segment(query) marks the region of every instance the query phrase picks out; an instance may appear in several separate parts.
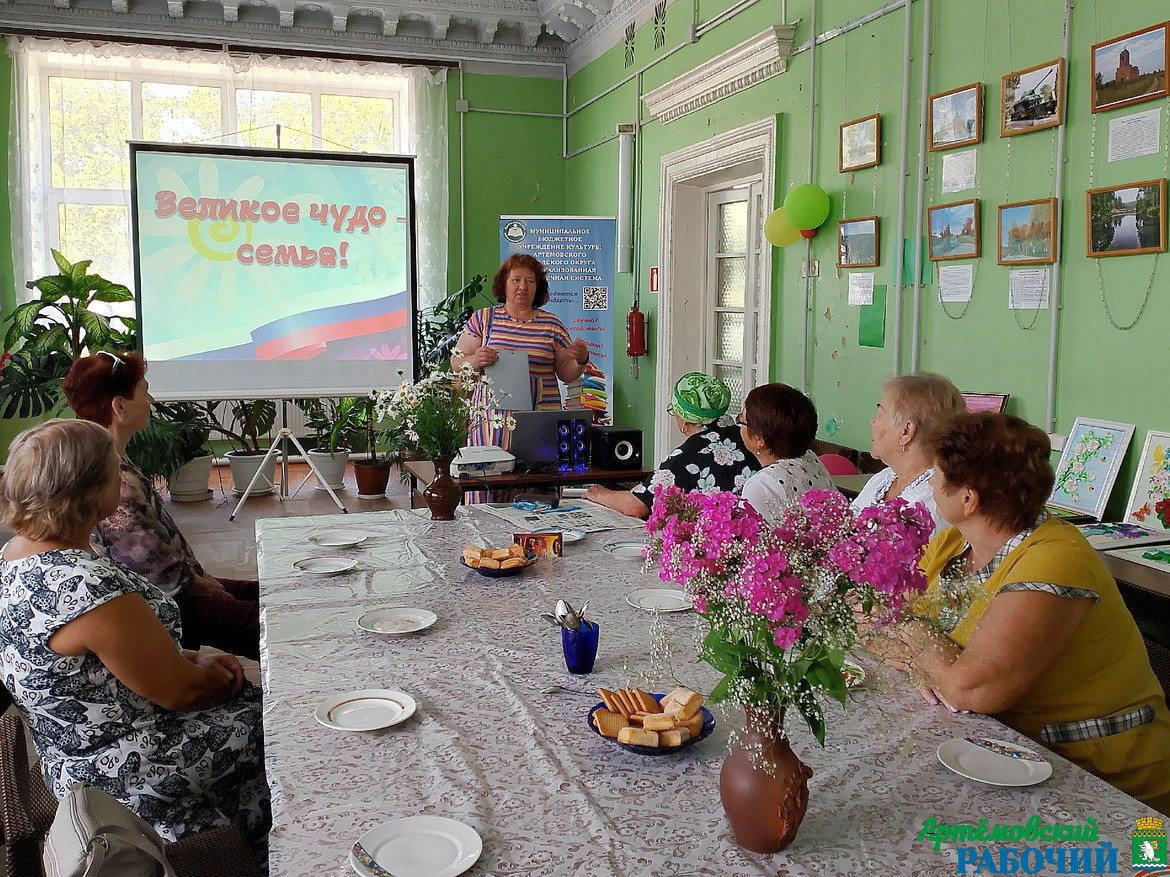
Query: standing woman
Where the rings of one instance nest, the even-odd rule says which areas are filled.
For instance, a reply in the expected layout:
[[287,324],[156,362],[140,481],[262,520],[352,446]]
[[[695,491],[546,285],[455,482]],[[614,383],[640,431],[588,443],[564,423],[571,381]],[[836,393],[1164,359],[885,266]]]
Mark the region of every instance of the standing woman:
[[[589,362],[589,351],[584,340],[573,340],[557,316],[540,309],[549,299],[547,275],[542,264],[529,254],[514,254],[504,261],[493,278],[492,291],[499,304],[474,312],[456,345],[450,364],[456,369],[468,363],[479,373],[499,359],[498,350],[527,352],[533,408],[537,410],[556,410],[562,407],[557,380],[572,382],[583,376]],[[507,428],[492,428],[487,415],[487,387],[478,383],[473,392],[473,403],[478,413],[469,435],[468,445],[494,445],[507,449],[511,440]]]
[[959,390],[944,376],[926,372],[892,377],[883,384],[884,393],[871,422],[871,455],[887,464],[887,468],[873,476],[851,504],[854,511],[898,497],[911,504],[920,503],[926,506],[935,522],[935,535],[946,526],[937,509],[930,483],[932,461],[927,446],[929,435],[939,425],[967,410]]

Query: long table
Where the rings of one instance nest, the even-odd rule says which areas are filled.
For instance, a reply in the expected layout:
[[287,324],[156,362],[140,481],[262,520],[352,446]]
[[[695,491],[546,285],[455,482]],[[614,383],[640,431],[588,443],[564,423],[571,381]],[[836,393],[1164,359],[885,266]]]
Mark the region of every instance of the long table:
[[[1112,842],[1126,871],[1134,819],[1154,812],[1053,754],[1053,777],[1027,788],[997,788],[962,778],[940,765],[934,751],[946,739],[976,734],[1035,745],[988,718],[926,707],[899,674],[870,666],[866,683],[876,689],[857,693],[848,711],[828,707],[828,740],[822,750],[798,721],[787,723],[795,751],[813,770],[808,813],[791,848],[775,856],[750,855],[735,844],[718,800],[718,776],[738,715],[717,705],[715,734],[675,755],[635,756],[585,726],[597,686],[639,685],[661,692],[679,683],[707,691],[716,677],[693,658],[702,623],[693,612],[653,617],[625,603],[628,592],[663,584],[635,561],[601,550],[610,539],[628,539],[634,531],[598,533],[566,546],[563,559],[543,559],[516,578],[488,579],[459,565],[460,548],[479,537],[492,545],[507,543],[511,527],[482,508],[463,508],[454,522],[438,523],[408,511],[262,520],[257,523],[262,600],[266,762],[273,799],[271,877],[348,874],[348,849],[363,832],[393,818],[426,814],[460,819],[479,831],[485,848],[471,875],[710,875],[955,874],[956,846],[917,841],[925,820],[1015,824],[1037,814],[1045,823],[1078,824],[1095,817],[1100,840]],[[417,713],[402,725],[376,732],[344,733],[317,725],[312,710],[326,697],[362,688],[395,688],[419,701]],[[600,624],[600,646],[594,674],[576,678],[565,671],[558,631],[537,617],[560,597],[589,605],[589,616]],[[292,562],[322,552],[308,539],[316,530],[341,526],[371,534],[362,546],[342,552],[358,560],[356,571],[329,579],[294,572]],[[428,607],[440,617],[431,629],[400,638],[360,631],[355,622],[364,611],[394,605]],[[669,644],[669,658],[649,655],[651,640]]]
[[[453,479],[464,493],[479,491],[495,492],[533,490],[539,491],[568,486],[593,484],[614,485],[640,482],[653,473],[654,469],[610,470],[590,466],[554,472],[513,472],[495,475],[479,475],[472,477],[460,477]],[[434,477],[434,464],[431,460],[406,461],[404,468],[418,485],[426,486]]]

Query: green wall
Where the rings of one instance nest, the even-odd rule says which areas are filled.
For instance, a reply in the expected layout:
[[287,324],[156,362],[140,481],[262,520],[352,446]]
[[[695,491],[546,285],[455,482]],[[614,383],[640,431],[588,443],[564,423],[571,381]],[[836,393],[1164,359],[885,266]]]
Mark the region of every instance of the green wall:
[[[1064,157],[1057,155],[1057,128],[999,137],[1000,77],[1060,57],[1063,0],[1040,0],[1026,5],[933,0],[928,94],[983,82],[985,115],[975,191],[941,193],[942,152],[926,154],[925,205],[979,198],[983,253],[974,264],[974,293],[969,306],[939,304],[934,282],[922,288],[917,368],[947,373],[963,390],[1011,393],[1010,411],[1048,429],[1045,421],[1050,331],[1057,322],[1055,432],[1067,433],[1077,415],[1136,423],[1137,432],[1110,509],[1119,513],[1147,429],[1170,429],[1170,408],[1159,395],[1123,389],[1127,373],[1144,360],[1161,374],[1169,358],[1163,336],[1170,314],[1163,254],[1096,259],[1085,257],[1085,189],[1166,177],[1167,100],[1163,98],[1099,114],[1089,113],[1090,46],[1166,19],[1163,0],[1139,0],[1101,12],[1099,3],[1079,4],[1071,13]],[[839,428],[832,440],[867,450],[870,418],[884,377],[911,368],[912,299],[909,286],[903,292],[902,353],[894,363],[894,269],[902,118],[908,113],[907,237],[914,233],[921,92],[922,1],[912,7],[910,105],[902,108],[905,15],[900,9],[817,46],[812,180],[831,194],[831,215],[811,244],[811,258],[820,261],[820,276],[811,283],[812,342],[807,351],[810,389],[824,425],[831,418]],[[642,231],[634,262],[641,284],[658,258],[658,179],[662,155],[767,116],[778,116],[777,207],[790,187],[807,181],[811,51],[792,56],[786,72],[664,126],[642,107],[638,169],[643,183],[637,214]],[[996,208],[999,204],[1059,196],[1064,236],[1059,258],[1061,307],[1042,311],[1008,310],[1009,268],[996,264]],[[880,216],[880,265],[874,282],[889,285],[885,348],[858,347],[858,309],[847,304],[847,273],[835,270],[837,220],[874,215]],[[772,378],[798,386],[802,378],[805,244],[773,251]],[[669,6],[666,44],[655,51],[651,26],[640,28],[635,37],[635,66],[626,69],[620,45],[570,79],[569,106],[572,110],[685,41],[691,4]],[[642,95],[778,22],[777,4],[757,3],[642,73]],[[610,142],[568,160],[568,210],[581,214],[614,211],[616,144]],[[638,104],[637,77],[570,118],[569,152],[611,134],[614,123],[631,120]],[[1152,108],[1161,111],[1163,152],[1153,156],[1107,163],[1108,120]],[[838,173],[839,124],[875,113],[882,114],[882,164],[850,174]],[[618,421],[653,430],[653,369],[645,366],[635,380],[617,367]],[[824,33],[878,9],[879,2],[818,3],[817,32]],[[809,0],[788,3],[798,46],[811,38]],[[702,2],[697,9],[700,24],[731,4]],[[1102,302],[1108,302],[1117,324],[1127,326],[1145,305],[1140,321],[1127,331],[1110,322]],[[642,294],[642,305],[656,321],[656,296]],[[1056,169],[1063,159],[1065,175],[1061,191],[1056,191]]]

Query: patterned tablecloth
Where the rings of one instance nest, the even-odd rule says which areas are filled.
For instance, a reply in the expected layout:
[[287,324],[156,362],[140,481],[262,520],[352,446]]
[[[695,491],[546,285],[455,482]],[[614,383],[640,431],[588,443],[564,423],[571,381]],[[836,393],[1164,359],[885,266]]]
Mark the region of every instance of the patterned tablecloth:
[[[941,766],[934,751],[946,739],[977,733],[1016,742],[1024,739],[990,719],[926,707],[900,676],[873,667],[848,712],[829,707],[827,745],[822,750],[803,726],[789,719],[794,749],[813,770],[809,811],[792,847],[772,857],[747,853],[735,844],[718,799],[718,778],[731,730],[741,718],[717,705],[715,734],[675,755],[637,756],[594,734],[585,723],[597,688],[636,684],[661,692],[677,682],[707,691],[716,677],[694,658],[699,621],[692,612],[654,617],[625,603],[628,592],[662,584],[638,562],[605,552],[605,532],[566,546],[563,560],[543,559],[516,578],[488,579],[459,565],[460,548],[477,538],[495,546],[510,542],[510,529],[499,517],[464,508],[456,522],[438,523],[409,511],[262,520],[257,525],[263,599],[266,762],[273,795],[272,876],[349,874],[348,850],[361,833],[397,816],[440,815],[464,821],[481,834],[485,848],[471,875],[703,875],[954,874],[956,846],[916,841],[925,820],[1016,824],[1036,814],[1046,823],[1077,825],[1095,817],[1102,839],[1119,848],[1119,866],[1127,871],[1134,819],[1153,811],[1054,755],[1054,776],[1038,786],[1004,789],[964,779]],[[377,732],[345,733],[317,725],[312,711],[331,695],[364,688],[394,688],[411,694],[420,706],[404,724]],[[600,646],[594,674],[576,678],[565,671],[559,632],[538,617],[562,596],[576,606],[589,599],[589,616],[600,624]],[[324,579],[294,571],[293,561],[324,553],[308,539],[317,530],[342,527],[371,536],[359,547],[333,552],[358,560],[355,572]],[[396,637],[363,632],[355,622],[366,610],[398,605],[428,608],[439,621],[425,632]],[[652,625],[662,628],[653,640],[671,646],[650,651]]]

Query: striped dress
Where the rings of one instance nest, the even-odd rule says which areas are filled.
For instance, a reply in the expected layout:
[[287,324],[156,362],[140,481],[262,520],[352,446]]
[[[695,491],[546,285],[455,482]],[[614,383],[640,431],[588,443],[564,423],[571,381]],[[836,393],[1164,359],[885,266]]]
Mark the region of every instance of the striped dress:
[[[561,408],[561,398],[555,371],[555,352],[571,343],[568,331],[556,316],[538,309],[529,321],[517,320],[510,316],[503,305],[477,310],[469,320],[467,326],[469,334],[486,346],[505,350],[524,351],[528,354],[533,407],[538,410],[556,410]],[[505,429],[493,429],[487,418],[488,410],[482,401],[487,389],[477,384],[473,397],[475,415],[469,436],[468,445],[494,445],[507,449],[510,444],[510,433]]]

